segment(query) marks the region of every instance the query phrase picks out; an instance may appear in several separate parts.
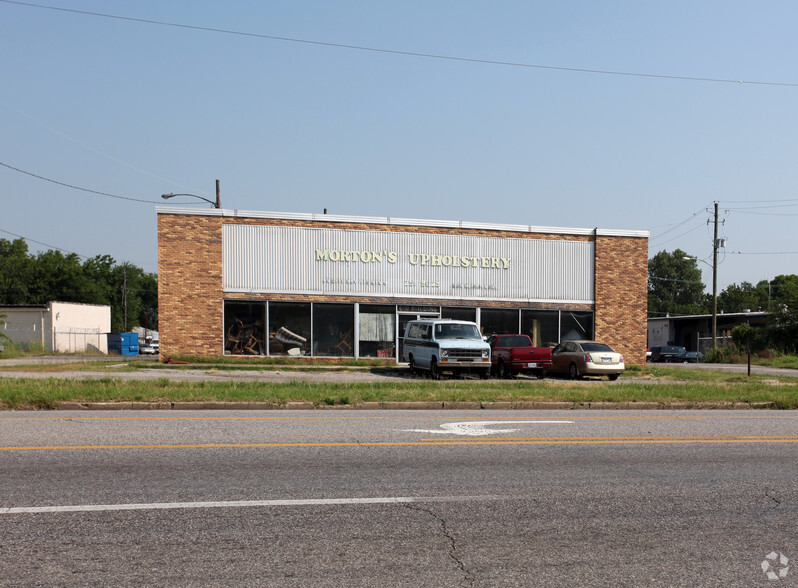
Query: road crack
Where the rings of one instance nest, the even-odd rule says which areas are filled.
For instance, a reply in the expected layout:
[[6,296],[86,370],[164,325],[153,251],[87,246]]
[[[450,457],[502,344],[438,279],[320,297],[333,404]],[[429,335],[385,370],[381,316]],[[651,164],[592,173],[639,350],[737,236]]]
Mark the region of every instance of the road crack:
[[773,503],[768,510],[772,510],[776,509],[781,506],[782,503],[780,499],[775,496],[776,490],[769,488],[765,488],[765,496]]
[[443,536],[449,544],[448,556],[463,574],[463,579],[459,585],[469,587],[474,586],[475,579],[472,573],[466,568],[465,564],[459,556],[457,552],[457,545],[456,538],[449,529],[445,519],[434,512],[430,509],[422,507],[417,504],[411,503],[403,503],[403,506],[410,510],[423,513],[434,519],[440,527]]

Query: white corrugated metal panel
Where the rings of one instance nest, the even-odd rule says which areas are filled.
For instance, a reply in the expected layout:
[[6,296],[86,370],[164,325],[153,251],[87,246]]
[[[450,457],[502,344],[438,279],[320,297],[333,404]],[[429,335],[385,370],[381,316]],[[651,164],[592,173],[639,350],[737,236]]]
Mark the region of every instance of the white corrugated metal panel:
[[396,232],[245,225],[223,225],[223,282],[225,291],[258,293],[367,295],[453,299],[462,298],[550,302],[593,303],[594,247],[592,242],[500,238]]

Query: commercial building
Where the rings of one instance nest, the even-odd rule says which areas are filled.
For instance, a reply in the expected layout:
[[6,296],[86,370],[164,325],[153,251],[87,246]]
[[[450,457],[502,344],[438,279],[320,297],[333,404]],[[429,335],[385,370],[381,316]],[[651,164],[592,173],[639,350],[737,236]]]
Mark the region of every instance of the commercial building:
[[[712,335],[713,331],[712,327],[713,315],[709,314],[701,315],[672,316],[653,318],[648,318],[648,347],[667,345],[673,345],[685,347],[689,351],[698,351],[705,353],[713,349]],[[735,327],[746,324],[756,328],[761,328],[767,326],[771,313],[762,311],[744,312],[738,313],[720,313],[715,316],[717,335],[716,346],[721,348],[732,345],[732,331]]]
[[159,332],[161,358],[182,355],[205,356],[278,356],[384,358],[401,359],[401,336],[408,321],[425,316],[474,320],[485,334],[500,332],[527,332],[539,346],[570,338],[597,338],[610,344],[625,355],[627,364],[645,363],[648,231],[576,229],[445,221],[158,207]]
[[23,347],[36,347],[46,351],[69,353],[77,353],[89,351],[107,353],[107,336],[111,327],[111,307],[107,305],[97,305],[54,301],[46,304],[16,305],[0,306],[0,333],[4,334],[9,340]]

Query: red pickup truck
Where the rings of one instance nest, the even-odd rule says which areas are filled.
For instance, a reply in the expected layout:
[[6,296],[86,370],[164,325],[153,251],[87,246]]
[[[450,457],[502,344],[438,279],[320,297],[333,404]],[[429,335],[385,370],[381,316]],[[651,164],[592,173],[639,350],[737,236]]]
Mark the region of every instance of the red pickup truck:
[[547,369],[552,366],[552,351],[550,347],[535,348],[529,335],[521,334],[501,334],[492,336],[487,340],[491,347],[492,372],[500,378],[512,377],[519,373],[524,372],[530,373],[539,378],[544,378]]

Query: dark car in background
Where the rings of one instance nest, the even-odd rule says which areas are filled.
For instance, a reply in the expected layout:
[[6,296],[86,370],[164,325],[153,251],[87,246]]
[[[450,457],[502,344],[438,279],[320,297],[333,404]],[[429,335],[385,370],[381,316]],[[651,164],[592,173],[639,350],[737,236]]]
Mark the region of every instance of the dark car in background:
[[679,346],[655,346],[651,348],[650,362],[662,362],[669,363],[675,361],[681,361],[677,358],[686,354],[687,353],[685,347]]
[[704,355],[703,353],[695,351],[687,351],[685,354],[681,355],[671,361],[674,362],[689,363],[698,363],[703,361]]

